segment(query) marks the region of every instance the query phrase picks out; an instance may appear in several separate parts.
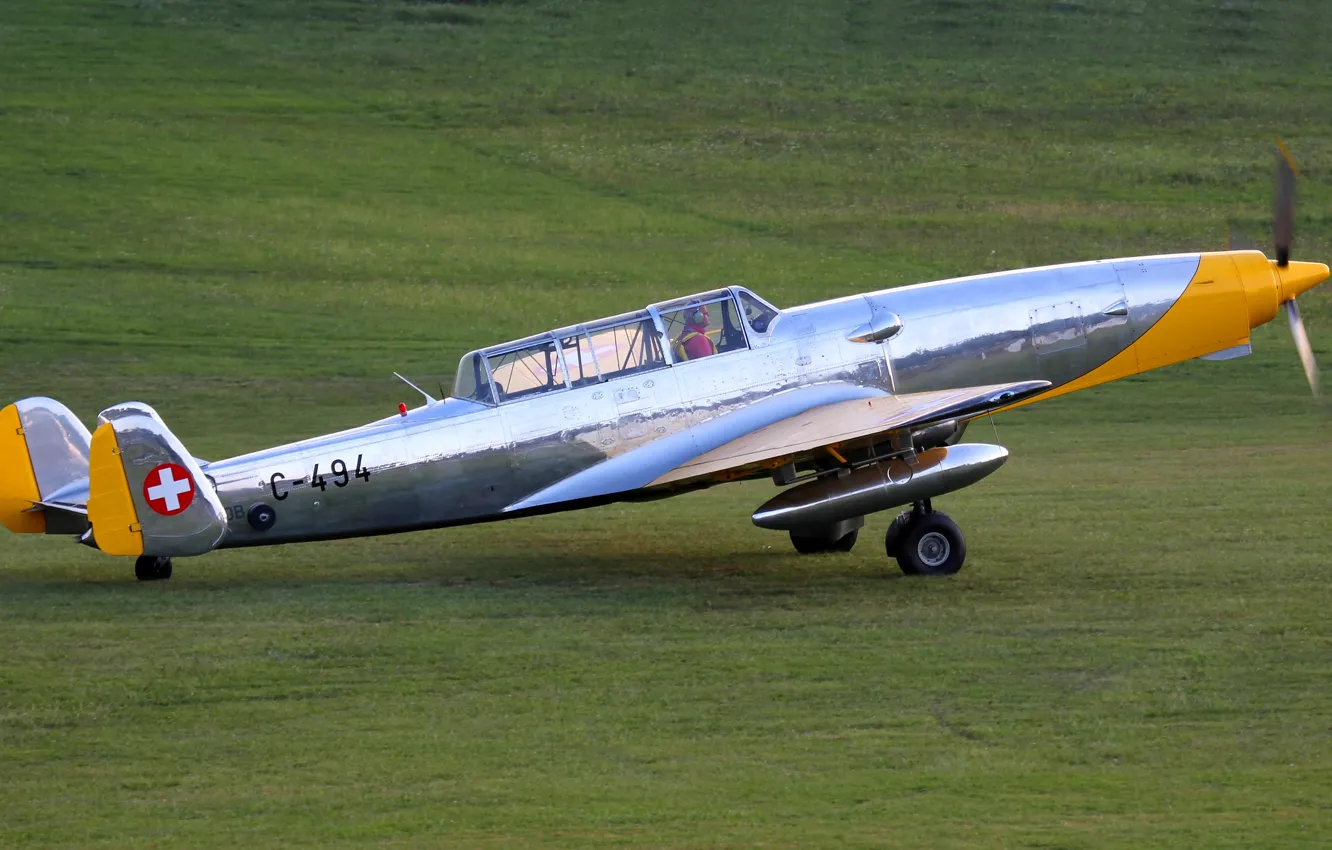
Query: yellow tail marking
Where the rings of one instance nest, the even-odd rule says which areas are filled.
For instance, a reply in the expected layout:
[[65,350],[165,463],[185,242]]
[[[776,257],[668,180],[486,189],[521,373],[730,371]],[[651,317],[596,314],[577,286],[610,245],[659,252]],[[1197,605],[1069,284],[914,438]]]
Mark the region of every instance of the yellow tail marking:
[[0,410],[0,523],[14,533],[44,533],[46,528],[45,515],[41,511],[26,513],[40,498],[38,487],[17,407],[11,404]]
[[110,555],[137,556],[144,554],[141,528],[122,462],[114,428],[110,423],[105,423],[96,430],[92,438],[90,454],[90,489],[88,505],[88,516],[98,548]]

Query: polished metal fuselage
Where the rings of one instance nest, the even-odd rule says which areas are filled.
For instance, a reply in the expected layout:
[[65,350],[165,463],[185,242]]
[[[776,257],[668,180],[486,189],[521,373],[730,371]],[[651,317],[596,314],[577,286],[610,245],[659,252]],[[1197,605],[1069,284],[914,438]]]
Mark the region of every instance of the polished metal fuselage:
[[[495,406],[450,399],[346,431],[208,464],[205,469],[227,511],[228,527],[220,548],[365,535],[478,522],[611,500],[651,497],[645,485],[657,476],[637,473],[655,457],[690,455],[705,422],[713,435],[752,426],[755,416],[731,416],[747,409],[792,414],[819,399],[909,393],[1026,380],[1048,380],[1057,387],[1094,369],[1130,346],[1176,302],[1199,266],[1198,254],[1081,263],[992,274],[879,291],[785,310],[760,334],[748,329],[749,348]],[[615,478],[578,489],[560,485],[600,464]],[[247,517],[260,503],[276,509],[277,522],[258,531]],[[793,392],[823,385],[827,394]]]

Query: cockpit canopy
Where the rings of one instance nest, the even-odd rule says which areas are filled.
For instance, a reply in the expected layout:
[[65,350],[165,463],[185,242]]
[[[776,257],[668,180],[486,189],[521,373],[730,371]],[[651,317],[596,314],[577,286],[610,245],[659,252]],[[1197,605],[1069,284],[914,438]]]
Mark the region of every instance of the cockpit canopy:
[[779,311],[753,293],[736,286],[657,304],[642,310],[574,326],[468,353],[460,362],[452,395],[485,404],[502,403],[555,391],[579,387],[715,355],[750,348],[751,340],[765,335]]

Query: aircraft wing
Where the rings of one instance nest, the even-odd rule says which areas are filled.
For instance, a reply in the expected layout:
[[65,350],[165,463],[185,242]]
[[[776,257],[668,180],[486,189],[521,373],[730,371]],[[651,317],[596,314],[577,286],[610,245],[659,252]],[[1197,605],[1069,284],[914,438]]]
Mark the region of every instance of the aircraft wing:
[[711,474],[877,435],[918,429],[949,420],[969,420],[1021,401],[1051,387],[1049,381],[1027,381],[890,396],[874,399],[844,401],[819,407],[753,431],[701,455],[659,476],[650,485],[660,485]]
[[1029,381],[895,396],[876,388],[844,383],[815,384],[782,393],[667,436],[583,470],[510,505],[505,512],[536,508],[563,502],[594,498],[692,479],[864,437],[920,427],[953,419],[970,419],[1014,403],[1049,389],[1048,381]]
[[883,389],[842,382],[831,382],[804,386],[770,396],[610,458],[555,483],[508,506],[504,512],[532,509],[560,503],[594,498],[642,489],[662,475],[688,462],[702,453],[711,451],[751,432],[819,407],[850,401],[890,397]]

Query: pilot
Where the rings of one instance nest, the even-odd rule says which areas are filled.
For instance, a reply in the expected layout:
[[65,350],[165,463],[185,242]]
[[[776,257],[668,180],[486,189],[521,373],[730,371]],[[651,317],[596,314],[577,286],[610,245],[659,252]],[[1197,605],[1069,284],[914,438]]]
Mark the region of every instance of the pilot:
[[685,325],[672,350],[676,362],[703,358],[717,353],[716,346],[706,334],[710,316],[707,305],[690,304],[683,313]]

